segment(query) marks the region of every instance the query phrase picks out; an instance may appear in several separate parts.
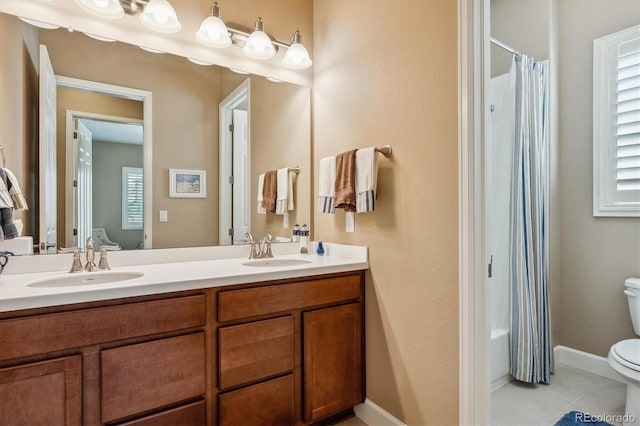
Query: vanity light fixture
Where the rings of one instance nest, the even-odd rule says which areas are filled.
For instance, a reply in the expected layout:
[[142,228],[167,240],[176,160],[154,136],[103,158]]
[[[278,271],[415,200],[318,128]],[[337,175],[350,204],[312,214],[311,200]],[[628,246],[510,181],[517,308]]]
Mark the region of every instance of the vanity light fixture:
[[175,10],[167,0],[149,0],[140,16],[140,22],[148,28],[158,32],[167,33],[176,33],[183,27],[177,17]]
[[225,48],[231,45],[232,41],[227,28],[223,21],[221,20],[220,15],[218,2],[214,2],[211,8],[210,16],[204,20],[195,36],[199,42],[208,46],[216,48]]
[[282,62],[285,67],[293,69],[305,69],[313,65],[307,50],[300,42],[301,37],[299,31],[295,31],[291,38],[291,43]]
[[33,26],[38,27],[44,29],[56,29],[60,27],[57,25],[51,24],[36,20],[19,16],[18,18],[24,22]]
[[119,0],[75,0],[77,5],[87,12],[100,17],[111,19],[117,19],[124,16],[124,10],[120,4]]
[[258,17],[254,26],[254,30],[246,41],[246,43],[243,49],[243,53],[250,58],[262,60],[273,58],[276,54],[276,49],[272,41],[264,31],[264,25],[261,17]]
[[209,66],[213,65],[212,63],[189,57],[187,57],[188,60],[193,63],[198,65],[205,66]]
[[85,32],[84,34],[89,37],[94,39],[97,40],[105,42],[114,42],[117,40],[110,38],[106,37],[92,34],[91,33],[87,33]]

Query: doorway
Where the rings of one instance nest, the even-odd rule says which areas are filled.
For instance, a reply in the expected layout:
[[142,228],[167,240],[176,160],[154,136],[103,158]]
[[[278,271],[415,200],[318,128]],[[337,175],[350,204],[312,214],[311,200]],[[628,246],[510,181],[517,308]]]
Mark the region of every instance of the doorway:
[[229,245],[242,243],[250,229],[251,219],[250,180],[250,81],[248,78],[220,103],[219,110],[220,132],[220,154],[219,158],[220,182],[219,223],[219,245]]

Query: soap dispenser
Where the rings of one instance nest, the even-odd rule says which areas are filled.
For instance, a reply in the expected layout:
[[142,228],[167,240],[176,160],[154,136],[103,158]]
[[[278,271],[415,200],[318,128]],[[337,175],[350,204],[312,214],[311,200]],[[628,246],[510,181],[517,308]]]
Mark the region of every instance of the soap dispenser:
[[306,224],[303,224],[301,231],[300,229],[299,252],[301,254],[308,254],[308,242],[309,232],[308,228]]

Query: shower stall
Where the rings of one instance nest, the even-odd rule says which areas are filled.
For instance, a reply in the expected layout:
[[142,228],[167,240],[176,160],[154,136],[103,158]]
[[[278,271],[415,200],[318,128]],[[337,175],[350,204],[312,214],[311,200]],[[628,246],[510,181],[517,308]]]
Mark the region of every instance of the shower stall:
[[485,153],[486,207],[486,249],[489,256],[488,284],[491,334],[490,349],[490,376],[492,390],[514,378],[527,383],[548,383],[553,364],[550,342],[548,275],[548,67],[547,62],[539,62],[492,39],[493,43],[514,54],[509,73],[493,78],[490,82],[490,131]]
[[509,256],[509,234],[511,178],[513,157],[513,144],[515,129],[515,88],[512,77],[509,73],[491,79],[489,100],[491,105],[490,122],[490,141],[486,150],[487,208],[488,217],[487,250],[491,254],[490,305],[491,318],[490,349],[491,368],[490,375],[492,389],[510,380],[509,372],[510,360],[509,339],[510,317]]

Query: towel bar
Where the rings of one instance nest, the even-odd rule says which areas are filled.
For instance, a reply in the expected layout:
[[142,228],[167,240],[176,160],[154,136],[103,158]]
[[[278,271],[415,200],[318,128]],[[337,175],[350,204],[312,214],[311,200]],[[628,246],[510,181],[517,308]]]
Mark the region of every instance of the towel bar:
[[391,156],[392,152],[392,147],[389,145],[385,145],[384,147],[380,148],[375,148],[375,152],[378,152],[383,154],[387,158]]

